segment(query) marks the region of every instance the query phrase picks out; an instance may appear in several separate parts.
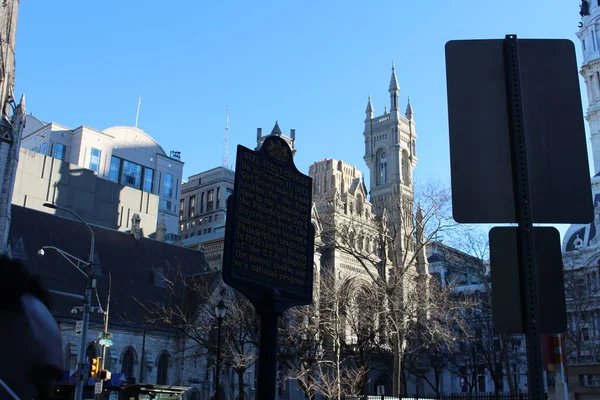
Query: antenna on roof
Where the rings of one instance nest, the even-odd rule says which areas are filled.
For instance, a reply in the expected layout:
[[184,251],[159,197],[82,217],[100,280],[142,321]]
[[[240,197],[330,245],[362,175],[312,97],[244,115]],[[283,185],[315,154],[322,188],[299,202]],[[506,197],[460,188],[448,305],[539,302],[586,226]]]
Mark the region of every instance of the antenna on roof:
[[138,126],[138,122],[140,109],[141,101],[141,94],[138,99],[138,102],[136,115],[135,128],[139,127]]
[[223,161],[223,167],[227,168],[228,166],[228,142],[229,120],[229,112],[228,101],[226,104],[226,121],[224,135],[224,140]]

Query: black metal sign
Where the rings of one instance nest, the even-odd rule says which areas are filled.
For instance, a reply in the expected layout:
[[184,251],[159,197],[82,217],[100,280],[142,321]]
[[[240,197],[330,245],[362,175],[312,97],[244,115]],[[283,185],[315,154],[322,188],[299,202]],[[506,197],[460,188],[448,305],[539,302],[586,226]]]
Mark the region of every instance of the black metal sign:
[[[506,75],[511,72],[505,61],[505,40],[461,40],[447,42],[446,47],[446,64],[453,213],[455,221],[465,223],[509,223],[517,221],[514,199],[515,193],[513,177],[517,172],[512,164],[510,133],[512,118],[507,107],[515,85],[507,85]],[[530,188],[533,223],[585,223],[592,219],[591,187],[578,71],[574,46],[570,40],[536,40],[518,39],[519,55],[518,66],[520,78],[518,82],[521,94],[519,105],[523,111],[523,120],[516,121],[523,126]]]
[[240,145],[237,151],[235,189],[228,202],[223,271],[223,278],[226,283],[245,294],[256,307],[275,307],[275,311],[280,312],[292,306],[308,304],[312,301],[313,274],[314,230],[311,221],[312,189],[312,178],[301,173],[295,167],[290,147],[284,140],[276,136],[268,136],[259,151],[253,151]]

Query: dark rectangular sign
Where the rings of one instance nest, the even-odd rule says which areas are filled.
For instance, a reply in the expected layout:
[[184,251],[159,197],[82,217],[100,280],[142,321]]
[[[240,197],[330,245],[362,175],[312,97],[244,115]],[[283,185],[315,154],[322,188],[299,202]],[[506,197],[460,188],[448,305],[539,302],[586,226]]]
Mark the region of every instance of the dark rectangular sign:
[[[504,59],[504,40],[465,40],[447,42],[446,47],[446,66],[452,185],[453,217],[458,223],[516,223],[508,111]],[[526,40],[518,40],[524,131],[530,187],[532,217],[533,223],[586,223],[592,220],[591,186],[576,59],[573,43],[567,40]]]
[[[523,308],[521,293],[521,277],[519,271],[517,227],[497,227],[491,229],[489,234],[492,296],[492,312],[494,328],[497,333],[526,333],[523,323]],[[559,231],[552,227],[534,227],[534,247],[537,271],[537,296],[540,309],[540,332],[546,334],[560,334],[566,330],[566,309],[564,280]]]
[[312,301],[314,238],[314,229],[311,222],[312,190],[312,178],[301,173],[295,167],[289,145],[282,139],[276,136],[270,136],[265,139],[260,150],[256,152],[238,145],[234,191],[228,202],[223,272],[225,282],[243,293],[256,305],[275,292],[279,302],[287,308],[293,305],[308,304]]

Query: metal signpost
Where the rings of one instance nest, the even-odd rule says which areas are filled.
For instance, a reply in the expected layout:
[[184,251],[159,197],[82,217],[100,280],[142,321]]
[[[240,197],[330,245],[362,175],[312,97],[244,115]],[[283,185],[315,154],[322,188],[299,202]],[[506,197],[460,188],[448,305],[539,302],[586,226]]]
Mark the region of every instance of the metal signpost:
[[541,342],[541,333],[562,333],[566,328],[566,311],[559,235],[555,228],[534,228],[533,223],[589,223],[593,217],[591,190],[574,44],[566,40],[517,40],[516,35],[507,35],[504,40],[451,41],[446,44],[446,59],[453,204],[453,215],[456,222],[477,223],[518,223],[516,228],[494,228],[490,233],[490,253],[492,272],[492,308],[495,330],[499,333],[525,333],[527,343],[528,389],[531,400],[545,400]]
[[312,191],[312,179],[296,170],[290,147],[284,140],[274,134],[265,139],[259,152],[238,145],[234,192],[228,199],[223,270],[223,280],[230,286],[240,291],[252,302],[261,318],[258,369],[257,398],[264,400],[275,399],[278,316],[292,306],[311,304],[312,300],[313,278],[314,230],[311,221]]

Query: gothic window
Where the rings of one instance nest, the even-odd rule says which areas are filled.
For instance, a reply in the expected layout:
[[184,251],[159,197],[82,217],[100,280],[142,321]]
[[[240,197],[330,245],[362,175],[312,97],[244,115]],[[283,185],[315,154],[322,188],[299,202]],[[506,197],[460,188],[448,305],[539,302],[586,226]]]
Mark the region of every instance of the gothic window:
[[191,391],[190,400],[201,400],[201,396],[199,391],[196,389],[194,389]]
[[403,149],[402,156],[402,180],[405,185],[409,185],[411,183],[410,176],[410,165],[408,157],[408,153],[404,150]]
[[160,356],[158,360],[157,367],[157,384],[162,385],[167,385],[168,376],[169,356],[168,352],[164,351]]
[[356,213],[360,216],[364,215],[363,214],[363,200],[361,195],[359,194],[358,194],[356,202]]
[[377,159],[378,163],[377,166],[378,170],[377,177],[377,182],[379,185],[383,185],[387,183],[387,156],[385,151],[381,151],[378,155]]
[[413,138],[412,143],[412,154],[416,156],[417,152],[416,154],[416,142]]
[[135,350],[131,347],[128,347],[124,353],[122,357],[122,365],[121,372],[127,377],[133,377],[134,375]]

